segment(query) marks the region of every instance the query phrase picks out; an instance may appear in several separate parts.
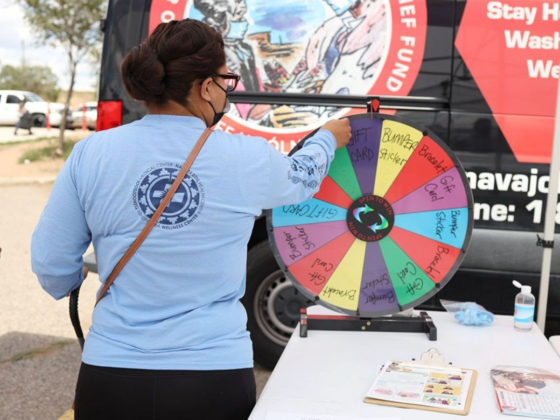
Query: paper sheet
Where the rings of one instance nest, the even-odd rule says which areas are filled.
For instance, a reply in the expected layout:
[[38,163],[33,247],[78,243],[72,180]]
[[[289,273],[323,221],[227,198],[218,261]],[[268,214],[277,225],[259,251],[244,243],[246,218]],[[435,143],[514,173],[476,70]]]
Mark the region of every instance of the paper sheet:
[[[265,420],[371,420],[373,417],[353,416],[342,416],[322,414],[288,412],[268,411],[266,415]],[[400,417],[375,417],[376,420],[400,420]]]

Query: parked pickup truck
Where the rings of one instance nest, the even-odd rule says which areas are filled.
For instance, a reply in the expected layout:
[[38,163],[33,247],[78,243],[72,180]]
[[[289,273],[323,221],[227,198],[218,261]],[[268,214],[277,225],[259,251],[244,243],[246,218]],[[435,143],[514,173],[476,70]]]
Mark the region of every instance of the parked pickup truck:
[[[27,99],[26,108],[32,116],[33,126],[38,127],[46,126],[48,116],[52,126],[60,126],[64,109],[64,104],[60,103],[47,102],[35,93],[17,90],[0,90],[0,125],[15,125],[19,118],[19,105],[22,100]],[[67,116],[66,123],[67,127],[71,126],[73,121],[72,113],[69,109]]]

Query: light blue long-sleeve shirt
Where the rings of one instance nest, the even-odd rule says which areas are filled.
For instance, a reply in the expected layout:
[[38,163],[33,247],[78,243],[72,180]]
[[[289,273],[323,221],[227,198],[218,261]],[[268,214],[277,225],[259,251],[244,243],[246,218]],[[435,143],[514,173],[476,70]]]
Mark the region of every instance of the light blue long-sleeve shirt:
[[[251,342],[246,327],[246,313],[239,300],[245,292],[246,257],[247,245],[255,219],[263,209],[305,201],[316,192],[334,156],[337,141],[329,131],[320,130],[292,157],[283,156],[263,139],[215,131],[210,136],[171,202],[145,241],[124,268],[93,312],[93,322],[85,343],[83,361],[91,365],[146,369],[190,369],[199,370],[248,368],[253,366]],[[44,289],[58,300],[82,283],[82,256],[91,241],[94,245],[100,278],[103,282],[146,224],[205,128],[204,123],[199,118],[167,115],[147,115],[142,119],[121,127],[97,133],[78,143],[58,176],[32,239],[32,267]]]

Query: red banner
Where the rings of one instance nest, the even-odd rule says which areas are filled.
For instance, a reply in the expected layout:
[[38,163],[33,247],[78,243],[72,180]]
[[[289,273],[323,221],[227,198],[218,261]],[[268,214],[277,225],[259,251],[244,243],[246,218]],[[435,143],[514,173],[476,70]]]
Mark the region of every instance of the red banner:
[[560,45],[560,3],[550,1],[518,0],[514,2],[482,1],[467,1],[456,40],[456,46],[490,107],[495,118],[518,161],[523,162],[550,163],[554,122],[555,99],[560,69],[559,55]]

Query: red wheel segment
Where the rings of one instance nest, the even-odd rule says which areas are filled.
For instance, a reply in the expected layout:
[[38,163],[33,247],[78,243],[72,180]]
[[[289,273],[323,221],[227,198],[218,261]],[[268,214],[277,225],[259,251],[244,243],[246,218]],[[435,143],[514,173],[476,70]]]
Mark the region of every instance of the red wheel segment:
[[422,186],[438,176],[453,168],[455,164],[446,152],[434,140],[425,135],[410,156],[402,170],[391,185],[384,197],[389,203],[394,203],[404,196]]

